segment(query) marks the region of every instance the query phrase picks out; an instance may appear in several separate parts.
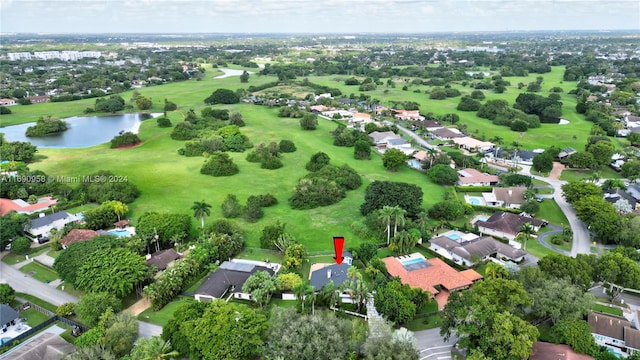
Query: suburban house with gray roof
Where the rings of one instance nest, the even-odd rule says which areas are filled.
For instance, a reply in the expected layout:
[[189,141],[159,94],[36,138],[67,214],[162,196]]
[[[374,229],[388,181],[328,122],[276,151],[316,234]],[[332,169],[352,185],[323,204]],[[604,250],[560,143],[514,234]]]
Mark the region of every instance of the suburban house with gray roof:
[[608,315],[594,312],[589,314],[588,318],[588,322],[592,329],[592,335],[597,344],[605,346],[618,354],[630,354],[640,350],[640,330],[633,327],[631,322],[622,317]]
[[311,273],[309,284],[317,291],[318,291],[332,280],[335,287],[337,287],[348,281],[347,272],[352,265],[353,255],[349,252],[343,252],[344,261],[340,264],[335,263],[323,267],[312,272]]
[[605,191],[604,198],[607,202],[614,204],[621,200],[626,201],[631,206],[631,210],[635,210],[637,206],[637,202],[635,198],[629,193],[623,190],[619,189],[612,189]]
[[20,315],[17,311],[12,308],[7,304],[0,304],[0,327],[6,332],[6,328],[19,322]]
[[195,291],[194,296],[197,301],[206,301],[216,299],[220,299],[228,295],[241,299],[252,300],[251,295],[242,292],[243,285],[250,276],[259,271],[266,271],[272,276],[276,275],[282,265],[278,264],[247,260],[234,259],[231,261],[226,261],[221,264],[218,269],[210,273],[200,287]]
[[391,131],[382,132],[374,131],[369,134],[369,138],[374,141],[375,144],[378,145],[386,144],[387,140],[390,139],[396,139],[400,138],[401,140],[401,137]]
[[498,187],[494,187],[490,193],[482,193],[482,196],[487,206],[492,206],[510,208],[518,209],[525,200],[524,197],[524,193],[528,190],[523,187],[508,187],[504,188]]
[[45,215],[41,213],[41,216],[35,219],[31,220],[28,232],[32,237],[35,240],[42,237],[48,237],[51,230],[54,229],[61,230],[66,224],[81,220],[74,215],[70,214],[65,211],[60,211],[53,214]]
[[59,335],[51,333],[43,333],[40,335],[33,338],[10,354],[12,360],[60,360],[66,355],[76,350],[75,346],[69,343]]
[[481,234],[485,234],[501,238],[505,238],[509,240],[514,240],[524,224],[530,224],[536,233],[543,225],[543,221],[526,216],[500,211],[496,211],[493,215],[484,221],[480,220],[476,222],[476,223]]
[[490,260],[488,259],[492,258],[502,262],[503,257],[513,262],[520,263],[525,257],[528,252],[513,247],[488,236],[480,237],[474,234],[468,234],[476,236],[471,240],[464,240],[461,238],[457,242],[444,234],[430,240],[430,249],[438,253],[459,264],[467,266],[472,266],[477,262]]

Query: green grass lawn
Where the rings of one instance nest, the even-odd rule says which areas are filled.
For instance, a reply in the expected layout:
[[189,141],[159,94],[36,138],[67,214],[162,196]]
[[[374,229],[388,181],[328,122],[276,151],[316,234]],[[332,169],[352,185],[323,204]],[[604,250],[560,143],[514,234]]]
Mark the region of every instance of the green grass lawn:
[[59,278],[58,274],[53,270],[45,266],[35,262],[30,262],[19,269],[21,272],[26,273],[34,272],[32,277],[42,282],[48,283],[49,282]]
[[[9,253],[5,255],[2,259],[3,262],[10,265],[25,261],[26,259],[25,255],[18,254],[13,252],[9,252]],[[41,245],[37,247],[33,247],[29,250],[29,254],[28,254],[30,258],[41,254],[45,252],[50,249],[49,243],[44,245]]]
[[46,315],[32,308],[25,310],[20,313],[21,317],[26,318],[27,320],[27,324],[32,327],[42,323],[42,322],[46,321],[49,317]]
[[[259,165],[245,161],[247,153],[229,153],[240,169],[240,173],[230,178],[216,178],[198,173],[204,159],[199,157],[183,157],[176,153],[183,143],[169,138],[170,129],[159,129],[154,122],[142,122],[140,134],[144,145],[124,150],[110,150],[106,144],[82,149],[40,149],[47,159],[31,165],[35,169],[43,170],[49,174],[70,176],[91,173],[101,169],[108,169],[116,174],[125,176],[141,190],[141,197],[129,205],[130,212],[128,216],[134,220],[146,211],[164,211],[191,214],[190,208],[194,201],[204,200],[213,206],[208,222],[222,216],[220,205],[228,193],[236,194],[241,202],[245,202],[248,196],[271,193],[278,199],[279,204],[265,209],[265,217],[256,223],[247,223],[243,220],[238,220],[245,232],[245,238],[249,247],[258,247],[262,228],[278,220],[287,224],[287,231],[307,247],[309,253],[333,250],[332,237],[337,234],[346,237],[348,247],[356,246],[362,241],[351,232],[350,224],[363,218],[359,212],[367,184],[375,180],[390,180],[417,184],[425,192],[423,206],[427,207],[443,198],[444,191],[442,187],[434,184],[423,174],[405,167],[394,173],[386,171],[379,155],[368,161],[353,160],[353,148],[334,147],[329,132],[338,125],[322,119],[317,131],[301,131],[297,119],[277,118],[276,110],[258,106],[239,104],[229,108],[241,111],[248,125],[241,130],[256,144],[284,139],[293,140],[299,150],[283,155],[284,168],[276,170],[260,169]],[[364,184],[359,189],[349,192],[346,198],[334,205],[308,210],[292,210],[287,202],[298,179],[308,174],[303,165],[318,151],[326,152],[334,165],[348,164],[363,176]]]
[[411,320],[404,325],[409,330],[413,331],[417,331],[438,328],[442,325],[442,318],[441,313],[437,312],[430,315],[423,317],[417,317]]
[[57,310],[57,306],[56,306],[38,298],[34,296],[28,294],[16,292],[16,296],[26,300],[34,304],[36,304],[50,311],[54,312]]
[[594,311],[613,315],[622,317],[623,316],[623,312],[622,310],[615,307],[611,307],[601,304],[596,303],[590,308]]
[[86,293],[83,291],[75,288],[71,283],[64,282],[57,286],[57,289],[76,297],[80,297],[84,295]]
[[539,203],[540,209],[536,215],[536,218],[540,219],[544,219],[555,225],[562,226],[568,224],[566,217],[560,208],[557,204],[554,199],[545,199],[543,202]]
[[242,251],[236,258],[258,261],[264,261],[268,260],[274,263],[282,263],[284,257],[282,253],[278,251],[271,250],[259,248],[253,248],[245,247]]
[[599,171],[589,170],[564,169],[561,174],[560,179],[568,181],[577,180],[589,179],[594,173],[598,173],[601,179],[607,179],[612,178],[617,179],[622,177],[621,173],[619,173],[608,167],[605,167]]
[[96,208],[99,205],[97,204],[90,203],[90,204],[81,205],[76,207],[65,210],[67,213],[72,214],[81,213],[88,210]]
[[526,247],[526,251],[531,254],[537,257],[538,258],[542,258],[547,255],[552,255],[557,253],[547,248],[542,245],[536,240],[532,238],[531,240],[527,241]]
[[192,298],[180,296],[165,306],[157,312],[154,312],[150,307],[138,315],[139,320],[147,322],[161,326],[165,326],[168,321],[172,318],[173,314],[179,306],[183,304],[188,300]]

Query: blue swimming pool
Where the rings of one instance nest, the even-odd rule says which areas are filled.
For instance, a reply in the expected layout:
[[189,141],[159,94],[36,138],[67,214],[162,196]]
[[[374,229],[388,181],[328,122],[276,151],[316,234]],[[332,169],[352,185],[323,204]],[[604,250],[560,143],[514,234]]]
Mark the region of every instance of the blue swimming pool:
[[0,345],[4,344],[10,340],[12,339],[8,337],[2,337],[4,338],[0,338]]
[[478,199],[474,198],[469,198],[469,203],[473,205],[480,205],[480,201]]
[[422,167],[421,162],[417,160],[413,159],[412,159],[408,161],[409,165],[413,168],[417,169],[421,169]]
[[486,221],[490,218],[486,216],[480,216],[476,219],[478,219],[478,221]]
[[122,229],[124,230],[112,230],[108,232],[119,237],[129,237],[132,235],[130,231]]
[[452,240],[457,240],[461,239],[460,235],[453,233],[455,234],[451,234],[447,235],[448,238]]
[[415,258],[410,260],[402,261],[402,265],[405,265],[403,266],[419,263],[424,261],[424,259],[420,258]]

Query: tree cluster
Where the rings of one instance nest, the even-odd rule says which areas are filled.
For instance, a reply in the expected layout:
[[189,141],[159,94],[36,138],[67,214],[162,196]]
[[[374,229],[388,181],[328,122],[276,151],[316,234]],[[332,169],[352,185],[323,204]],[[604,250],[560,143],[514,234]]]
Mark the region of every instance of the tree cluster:
[[109,171],[102,170],[82,178],[87,180],[81,183],[79,187],[75,189],[73,195],[75,199],[80,198],[84,195],[84,201],[90,202],[101,203],[111,200],[116,200],[126,204],[134,201],[139,195],[139,191],[135,185],[128,181],[114,181],[109,179],[118,179],[118,177]]
[[367,215],[386,206],[397,206],[407,211],[407,215],[411,218],[417,218],[418,214],[422,212],[423,191],[418,185],[399,182],[381,181],[374,181],[366,189],[364,202],[359,209],[363,215]]
[[334,204],[342,199],[346,196],[346,191],[354,190],[361,186],[362,180],[359,174],[353,169],[346,164],[340,167],[337,167],[329,164],[330,160],[326,154],[320,152],[313,155],[306,167],[311,172],[299,181],[295,188],[288,203],[295,209],[307,209]]
[[112,149],[115,148],[138,145],[137,144],[141,143],[141,140],[138,135],[131,132],[125,132],[118,135],[113,138],[110,142],[110,146]]
[[42,117],[37,120],[36,125],[28,127],[26,131],[26,137],[43,137],[58,134],[63,132],[68,129],[68,125],[66,121],[49,116],[45,116],[47,117]]

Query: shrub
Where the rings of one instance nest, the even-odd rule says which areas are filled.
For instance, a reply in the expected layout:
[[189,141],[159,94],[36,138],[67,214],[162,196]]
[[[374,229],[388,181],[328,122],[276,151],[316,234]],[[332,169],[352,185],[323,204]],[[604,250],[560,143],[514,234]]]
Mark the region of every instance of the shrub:
[[173,111],[177,110],[177,105],[174,103],[166,99],[164,100],[165,104],[163,110],[166,111]]
[[244,219],[248,222],[255,222],[264,216],[264,213],[261,206],[261,202],[259,198],[255,196],[249,196],[247,203],[244,209]]
[[177,124],[173,129],[170,137],[174,140],[189,140],[198,137],[197,129],[194,128],[191,122],[187,121],[182,122]]
[[346,196],[345,190],[335,182],[322,178],[314,178],[312,179],[303,179],[299,180],[289,201],[292,208],[297,209],[310,209],[321,206],[325,206],[333,204],[339,201]]
[[448,220],[452,221],[464,215],[465,210],[465,206],[460,201],[456,200],[446,200],[435,204],[429,209],[428,213],[429,217],[436,219],[443,220]]
[[141,141],[137,134],[130,132],[125,132],[116,136],[111,140],[111,144],[110,146],[112,149],[122,147],[135,145],[140,143]]
[[171,127],[172,125],[171,121],[166,117],[162,116],[163,117],[158,117],[156,121],[157,121],[158,127]]
[[221,152],[215,152],[211,154],[206,162],[202,167],[200,171],[202,175],[203,174],[215,176],[231,176],[237,174],[239,170],[238,166],[234,163],[228,154]]
[[295,145],[292,141],[282,139],[279,143],[279,148],[281,152],[286,153],[291,153],[296,151],[297,150]]
[[12,243],[11,248],[11,252],[22,255],[29,253],[32,242],[28,239],[24,237],[17,237]]
[[284,166],[281,160],[276,156],[269,156],[265,158],[264,158],[261,163],[261,168],[266,169],[278,169]]
[[239,98],[234,91],[227,89],[217,89],[208,97],[203,101],[207,104],[213,105],[216,104],[235,104],[239,102]]
[[262,195],[258,195],[259,203],[261,207],[269,207],[278,204],[278,200],[271,194],[266,194]]
[[65,121],[49,116],[43,117],[37,120],[36,125],[28,127],[26,131],[26,137],[41,137],[55,134],[63,132],[68,129],[68,125]]
[[314,130],[317,128],[318,124],[318,120],[316,115],[314,114],[309,113],[305,113],[301,119],[300,120],[300,125],[303,130]]
[[70,303],[65,303],[59,306],[56,310],[56,315],[67,317],[73,316],[75,313],[76,308],[77,304],[72,302],[68,302]]
[[225,218],[234,218],[239,216],[243,213],[243,208],[234,194],[228,194],[222,204],[222,213]]
[[330,160],[329,156],[325,153],[321,152],[312,155],[312,156],[310,160],[306,165],[306,169],[313,172],[319,170],[326,165],[329,164]]

